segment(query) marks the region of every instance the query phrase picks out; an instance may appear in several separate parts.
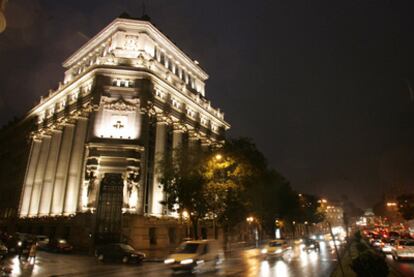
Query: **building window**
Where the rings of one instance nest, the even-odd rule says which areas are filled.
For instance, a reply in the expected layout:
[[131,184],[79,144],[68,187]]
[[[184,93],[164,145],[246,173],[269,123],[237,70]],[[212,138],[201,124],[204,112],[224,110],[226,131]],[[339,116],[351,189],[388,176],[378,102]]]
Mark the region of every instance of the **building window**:
[[151,227],[150,229],[149,227],[149,240],[150,246],[156,245],[157,244],[156,229],[155,227]]
[[168,228],[168,232],[169,242],[171,244],[175,244],[176,242],[176,228],[170,227],[172,228]]

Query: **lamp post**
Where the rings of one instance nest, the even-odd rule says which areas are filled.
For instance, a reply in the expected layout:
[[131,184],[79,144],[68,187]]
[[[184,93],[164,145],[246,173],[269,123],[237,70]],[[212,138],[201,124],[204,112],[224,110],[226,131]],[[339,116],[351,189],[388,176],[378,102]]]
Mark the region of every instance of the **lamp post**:
[[190,236],[190,228],[188,220],[189,222],[189,215],[188,211],[184,209],[182,213],[182,217],[185,222],[186,228],[186,237],[189,238]]
[[[253,233],[255,242],[256,249],[258,247],[259,241],[258,227],[256,223],[257,223],[255,218],[252,216],[248,217],[246,219],[247,223],[248,221],[249,226],[250,234]],[[253,225],[254,224],[253,230],[251,226]]]

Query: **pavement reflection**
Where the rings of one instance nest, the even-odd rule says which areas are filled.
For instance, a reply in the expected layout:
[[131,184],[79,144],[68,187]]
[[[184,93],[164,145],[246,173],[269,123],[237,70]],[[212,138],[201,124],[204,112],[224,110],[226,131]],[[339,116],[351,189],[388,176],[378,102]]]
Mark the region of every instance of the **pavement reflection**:
[[[260,253],[260,249],[252,249],[235,251],[231,254],[217,271],[204,272],[199,276],[224,276],[263,277],[276,276],[280,277],[289,276],[329,276],[335,265],[334,253],[328,244],[322,243],[320,252],[313,252],[308,253],[301,250],[299,245],[295,245],[292,249],[280,258],[267,258]],[[27,263],[19,261],[17,257],[11,258],[7,262],[13,271],[11,276],[25,276],[25,277],[62,275],[69,276],[112,276],[130,276],[145,275],[145,277],[173,276],[169,268],[161,263],[152,263],[148,262],[138,266],[134,265],[112,264],[103,264],[99,262],[93,257],[77,255],[63,255],[40,252],[34,264]],[[187,274],[174,274],[174,276],[190,276]]]

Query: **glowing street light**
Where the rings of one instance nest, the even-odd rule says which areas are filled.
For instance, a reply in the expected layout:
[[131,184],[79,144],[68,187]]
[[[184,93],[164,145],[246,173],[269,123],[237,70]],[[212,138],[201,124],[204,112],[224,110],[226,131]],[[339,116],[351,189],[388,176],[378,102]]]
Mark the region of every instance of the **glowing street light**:
[[216,160],[219,161],[222,159],[222,155],[220,154],[216,154],[215,157]]

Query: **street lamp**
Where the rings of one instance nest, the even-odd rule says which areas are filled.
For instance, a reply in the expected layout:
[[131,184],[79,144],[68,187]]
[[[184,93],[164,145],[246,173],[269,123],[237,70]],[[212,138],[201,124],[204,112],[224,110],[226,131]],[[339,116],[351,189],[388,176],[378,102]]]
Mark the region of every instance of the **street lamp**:
[[[258,247],[259,237],[257,224],[255,224],[254,227],[253,231],[254,235],[255,243],[256,247]],[[253,223],[257,220],[252,216],[248,217],[247,216],[246,221],[248,222],[250,229],[252,224]]]
[[222,155],[220,154],[216,154],[215,157],[216,161],[220,161],[222,159]]
[[187,238],[190,237],[190,230],[189,221],[188,223],[190,216],[187,210],[184,209],[182,212],[182,217],[186,224],[186,236]]

